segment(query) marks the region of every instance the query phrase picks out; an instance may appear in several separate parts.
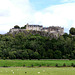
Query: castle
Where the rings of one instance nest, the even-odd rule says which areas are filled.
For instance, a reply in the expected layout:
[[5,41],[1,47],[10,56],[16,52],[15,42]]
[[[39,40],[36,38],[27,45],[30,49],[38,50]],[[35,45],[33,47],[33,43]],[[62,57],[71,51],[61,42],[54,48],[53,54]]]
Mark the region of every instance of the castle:
[[60,36],[64,34],[64,28],[57,26],[44,27],[41,25],[29,25],[28,23],[24,26],[26,26],[26,29],[17,29],[19,28],[15,29],[15,28],[10,29],[10,33],[13,33],[15,31],[24,31],[29,30],[36,31],[47,32],[47,33],[55,35],[56,37]]
[[31,30],[42,31],[49,32],[47,33],[54,34],[56,36],[58,36],[59,34],[59,36],[64,34],[64,28],[62,28],[58,26],[43,27],[42,25],[31,25],[27,24],[26,26],[26,30]]

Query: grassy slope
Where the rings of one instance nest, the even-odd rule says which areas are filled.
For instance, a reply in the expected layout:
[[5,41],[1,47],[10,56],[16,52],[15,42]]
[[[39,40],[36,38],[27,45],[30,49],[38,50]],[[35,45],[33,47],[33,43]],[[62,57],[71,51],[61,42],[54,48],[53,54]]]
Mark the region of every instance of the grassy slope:
[[65,63],[67,65],[71,65],[71,63],[74,63],[75,65],[75,60],[0,60],[0,66],[12,66],[12,67],[16,66],[20,67],[24,65],[27,66],[31,66],[33,64],[35,66],[40,66],[38,65],[45,66],[50,65],[51,66],[55,66],[56,64],[56,63],[60,66],[61,66]]
[[[75,75],[75,68],[47,68],[49,67],[45,68],[24,68],[22,67],[18,68],[14,67],[16,68],[0,68],[0,75],[71,75]],[[26,72],[26,73],[25,74],[25,72]],[[13,73],[14,73],[15,74],[13,74]]]

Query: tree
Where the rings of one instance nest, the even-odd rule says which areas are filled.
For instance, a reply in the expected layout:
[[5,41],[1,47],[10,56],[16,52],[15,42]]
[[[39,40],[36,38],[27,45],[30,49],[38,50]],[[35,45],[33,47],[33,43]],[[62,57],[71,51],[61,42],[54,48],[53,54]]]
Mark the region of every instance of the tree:
[[15,53],[16,55],[16,51],[12,51],[10,52],[9,53],[9,58],[11,59],[15,59],[16,57]]
[[61,57],[61,51],[57,50],[54,52],[54,58],[57,59],[61,59],[62,55]]
[[20,27],[17,25],[14,26],[15,29],[19,29]]
[[64,33],[63,37],[66,39],[69,35],[66,33]]
[[22,58],[24,59],[28,59],[29,57],[28,52],[25,50],[22,54]]
[[70,34],[75,35],[75,28],[73,26],[69,31]]
[[19,49],[18,51],[18,48],[16,52],[16,56],[18,59],[22,59],[23,58],[23,54],[22,56],[23,53],[23,50]]
[[37,50],[37,42],[35,41],[30,41],[30,46],[29,44],[30,47],[29,48],[35,51]]
[[27,53],[28,51],[29,59],[33,59],[34,57],[33,58],[34,51],[30,49],[26,49]]
[[33,56],[35,60],[36,59],[40,59],[40,54],[38,52],[34,52]]
[[21,29],[26,29],[26,24],[23,28],[22,26]]
[[65,41],[65,45],[63,46],[67,49],[64,50],[64,53],[66,53],[70,54],[72,50],[72,39],[68,37],[67,37]]
[[53,50],[49,49],[47,52],[47,56],[49,59],[53,59],[53,54],[54,54]]

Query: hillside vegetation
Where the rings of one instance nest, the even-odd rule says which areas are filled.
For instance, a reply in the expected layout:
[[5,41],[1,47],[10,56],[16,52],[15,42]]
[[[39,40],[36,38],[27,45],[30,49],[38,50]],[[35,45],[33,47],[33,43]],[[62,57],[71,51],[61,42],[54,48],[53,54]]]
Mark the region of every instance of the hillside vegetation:
[[66,32],[63,36],[61,36],[57,39],[54,38],[50,39],[50,37],[42,36],[38,34],[34,35],[35,34],[28,34],[26,35],[25,33],[21,32],[22,33],[18,32],[20,33],[14,35],[14,37],[12,34],[6,35],[8,34],[4,35],[0,35],[0,58],[5,59],[75,59],[75,37],[70,35],[69,33],[69,36]]

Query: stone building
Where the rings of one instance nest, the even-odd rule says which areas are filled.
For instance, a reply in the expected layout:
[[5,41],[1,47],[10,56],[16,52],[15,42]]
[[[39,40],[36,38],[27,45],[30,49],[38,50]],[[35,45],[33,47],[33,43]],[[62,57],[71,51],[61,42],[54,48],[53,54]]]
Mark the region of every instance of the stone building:
[[43,31],[48,32],[48,27],[44,27],[40,30]]
[[42,31],[40,30],[44,27],[41,25],[31,25],[27,24],[26,26],[26,30],[31,30]]
[[48,32],[46,33],[51,34],[55,36],[56,37],[58,37],[64,34],[64,28],[57,26],[44,27],[41,25],[32,25],[26,24],[25,27],[26,25],[26,29],[17,29],[19,28],[15,29],[15,28],[10,29],[10,33],[12,33],[17,31],[21,32],[20,31],[22,32],[23,31],[30,30],[35,31]]
[[40,25],[31,25],[27,24],[26,26],[26,30],[31,30],[42,31],[49,32],[47,33],[53,34],[57,37],[58,36],[60,36],[64,34],[64,28],[57,26],[44,27]]
[[59,36],[64,34],[64,28],[57,26],[51,26],[48,28],[48,32],[51,33],[52,33],[57,36],[59,35]]

